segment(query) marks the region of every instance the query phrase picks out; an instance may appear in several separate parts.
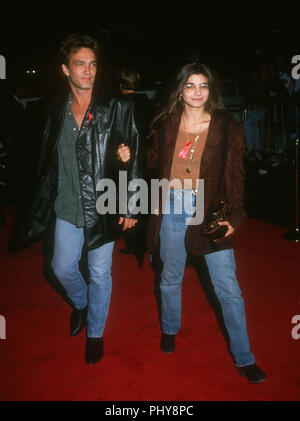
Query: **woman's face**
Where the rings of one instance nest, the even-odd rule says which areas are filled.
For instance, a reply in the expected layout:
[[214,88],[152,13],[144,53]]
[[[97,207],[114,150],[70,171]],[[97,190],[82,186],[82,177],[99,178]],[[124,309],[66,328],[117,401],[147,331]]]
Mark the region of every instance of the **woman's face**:
[[184,87],[182,94],[182,98],[185,104],[190,107],[197,108],[204,107],[204,106],[208,100],[209,96],[209,92],[208,81],[207,77],[201,74],[192,74],[188,79]]

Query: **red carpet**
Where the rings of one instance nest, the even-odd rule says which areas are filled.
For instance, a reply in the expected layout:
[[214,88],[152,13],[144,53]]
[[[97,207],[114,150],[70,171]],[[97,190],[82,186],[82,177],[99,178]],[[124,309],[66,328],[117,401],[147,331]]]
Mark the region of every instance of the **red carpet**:
[[292,338],[292,317],[300,313],[300,245],[281,239],[286,229],[250,218],[235,238],[238,276],[245,300],[249,335],[252,349],[258,365],[266,371],[268,378],[266,382],[256,385],[251,384],[237,373],[215,315],[200,284],[193,267],[187,267],[183,286],[183,313],[182,328],[176,342],[177,348],[175,354],[165,355],[159,349],[160,331],[156,302],[153,292],[153,273],[147,257],[144,262],[143,271],[139,269],[135,257],[120,254],[119,249],[124,246],[121,239],[116,245],[114,253],[113,278],[113,290],[109,317],[105,333],[105,356],[101,362],[93,366],[87,366],[84,361],[85,333],[73,338],[69,337],[69,324],[70,308],[56,291],[47,283],[43,274],[42,243],[34,243],[27,249],[8,254],[6,246],[11,224],[13,208],[6,208],[7,225],[0,228],[1,283],[0,288],[0,314],[6,318],[6,339],[0,339],[1,360],[0,365],[0,401],[54,401],[279,401],[295,401],[300,399],[300,341]]

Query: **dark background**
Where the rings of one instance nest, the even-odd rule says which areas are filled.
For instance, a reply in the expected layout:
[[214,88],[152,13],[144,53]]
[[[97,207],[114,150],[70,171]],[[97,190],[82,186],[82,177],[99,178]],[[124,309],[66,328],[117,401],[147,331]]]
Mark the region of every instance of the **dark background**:
[[[103,3],[97,3],[68,3],[68,10],[62,10],[62,4],[40,3],[34,9],[27,6],[14,5],[11,11],[1,14],[0,39],[0,54],[6,58],[7,68],[7,80],[0,80],[0,86],[11,91],[19,80],[26,79],[32,89],[28,96],[41,96],[48,98],[58,95],[66,84],[62,73],[58,56],[58,49],[63,36],[72,33],[88,34],[95,37],[101,44],[106,56],[106,67],[112,78],[120,65],[131,65],[140,71],[142,80],[141,89],[155,87],[166,84],[181,66],[188,61],[193,61],[192,56],[196,52],[200,61],[204,61],[213,66],[222,79],[247,79],[254,68],[259,69],[261,63],[272,63],[277,56],[284,56],[289,64],[293,55],[300,55],[300,15],[298,10],[287,4],[269,4],[266,10],[262,11],[262,6],[244,2],[231,9],[227,4],[212,3],[210,9],[200,3],[175,3],[165,12],[161,12],[161,6],[166,4],[142,3],[139,9],[132,7],[125,3],[113,3],[110,9],[104,8]],[[256,167],[266,164],[253,162],[247,171],[248,189],[247,211],[249,215],[290,226],[294,225],[294,169],[292,164],[287,168],[275,168],[265,176],[259,175]],[[34,124],[37,134],[42,126],[40,119],[36,118]],[[40,136],[35,133],[33,137],[39,140]],[[35,70],[34,74],[25,72]]]
[[[166,81],[184,62],[191,61],[192,52],[197,51],[201,60],[210,63],[223,78],[246,78],[250,69],[263,61],[269,61],[279,55],[283,55],[289,60],[294,54],[300,54],[299,37],[299,23],[297,11],[271,5],[268,11],[264,13],[252,3],[242,3],[231,11],[225,4],[222,8],[216,4],[209,10],[200,5],[196,6],[190,3],[173,5],[167,12],[162,13],[154,3],[144,5],[144,10],[123,4],[121,9],[117,2],[109,11],[102,8],[102,4],[77,3],[70,6],[68,11],[62,12],[60,7],[40,3],[35,9],[20,11],[19,6],[2,17],[2,21],[7,18],[7,25],[1,25],[0,54],[5,56],[7,64],[7,84],[13,85],[16,79],[23,76],[33,78],[39,90],[52,94],[56,91],[60,83],[61,75],[57,52],[61,39],[69,33],[79,33],[92,35],[99,40],[106,54],[109,72],[113,73],[118,65],[131,64],[141,72],[142,84],[146,87],[156,82]],[[27,69],[36,69],[35,75],[25,75]]]

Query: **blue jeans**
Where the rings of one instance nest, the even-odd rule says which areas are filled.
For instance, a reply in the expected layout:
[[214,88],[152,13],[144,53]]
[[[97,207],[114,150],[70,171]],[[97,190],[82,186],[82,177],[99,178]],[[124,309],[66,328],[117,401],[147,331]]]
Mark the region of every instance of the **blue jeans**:
[[79,228],[57,217],[55,230],[54,249],[52,264],[53,269],[56,276],[65,289],[68,296],[72,301],[75,308],[82,309],[88,305],[87,328],[87,337],[102,337],[107,319],[111,295],[112,283],[111,275],[112,257],[114,242],[107,243],[100,247],[88,252],[89,284],[87,285],[79,269],[78,265],[81,258],[83,243],[84,245],[84,233],[83,228]]
[[[185,236],[187,228],[186,218],[191,218],[195,201],[195,194],[185,190],[171,190],[170,203],[170,214],[164,214],[160,234],[160,255],[163,265],[161,278],[162,328],[164,333],[171,334],[177,334],[181,325],[181,297],[182,283],[187,255],[185,245]],[[254,357],[250,350],[245,317],[244,303],[235,272],[235,261],[233,248],[207,254],[205,258],[214,290],[221,306],[225,325],[230,339],[230,348],[235,360],[235,364],[240,367],[254,363]],[[181,203],[182,209],[182,214],[174,214],[174,203]],[[187,202],[187,195],[191,202],[190,211],[188,205],[184,205],[183,199]]]

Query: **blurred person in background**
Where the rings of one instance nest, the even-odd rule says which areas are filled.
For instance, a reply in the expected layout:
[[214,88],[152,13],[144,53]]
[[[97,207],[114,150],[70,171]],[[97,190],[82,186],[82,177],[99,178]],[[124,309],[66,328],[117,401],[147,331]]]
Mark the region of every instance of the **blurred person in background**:
[[[153,115],[153,103],[150,101],[145,93],[136,93],[141,83],[141,75],[137,70],[129,66],[124,66],[119,71],[119,86],[121,94],[132,100],[134,104],[135,110],[136,122],[138,125],[140,134],[142,139],[141,144],[143,151],[144,158],[145,158],[146,138]],[[136,227],[131,230],[124,233],[125,247],[119,251],[124,254],[132,254],[136,255],[140,267],[142,266],[143,258],[146,248],[146,241],[145,234],[147,218],[144,215],[140,220]],[[144,166],[146,166],[146,160],[144,160]],[[127,149],[127,153],[129,153],[129,149]]]

